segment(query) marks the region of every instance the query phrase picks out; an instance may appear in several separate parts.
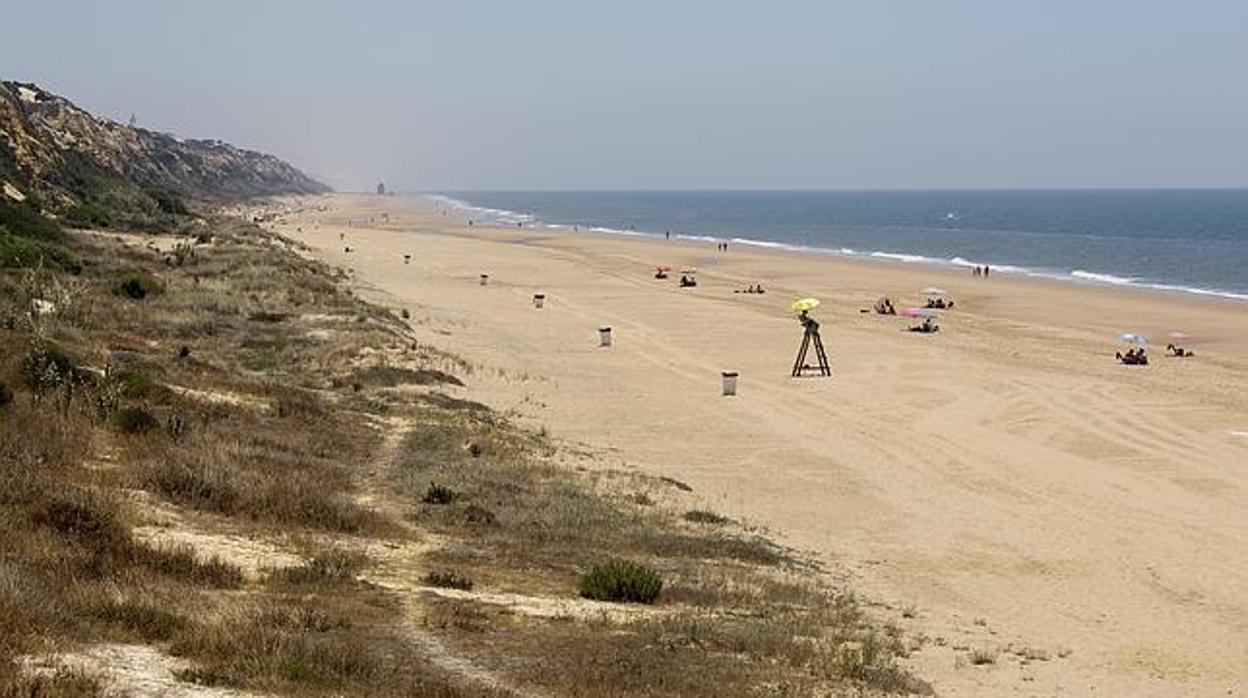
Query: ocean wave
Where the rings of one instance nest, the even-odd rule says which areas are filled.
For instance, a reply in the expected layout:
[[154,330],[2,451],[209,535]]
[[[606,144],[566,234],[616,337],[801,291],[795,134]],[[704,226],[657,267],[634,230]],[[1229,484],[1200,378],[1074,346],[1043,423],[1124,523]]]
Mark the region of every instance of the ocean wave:
[[[969,260],[959,255],[943,259],[921,255],[888,251],[860,251],[846,247],[835,249],[740,237],[728,238],[732,243],[791,252],[854,256],[862,256],[905,263],[964,268],[989,266],[993,272],[1071,282],[1093,283],[1248,301],[1248,293],[1148,281],[1141,279],[1079,269],[1067,272],[1059,270],[1039,270],[1013,265]],[[481,219],[480,223],[513,226],[518,223],[555,230],[576,230],[637,237],[663,237],[664,233],[620,229],[602,226],[586,226],[567,223],[551,223],[540,220],[536,215],[509,210],[479,206],[446,195],[427,194],[423,198]],[[722,242],[725,238],[721,236],[694,234],[672,234],[676,239],[699,242]]]
[[920,255],[877,251],[869,253],[870,257],[894,260],[909,263],[939,263],[939,260]]
[[1134,285],[1138,283],[1138,279],[1117,276],[1111,274],[1092,272],[1077,269],[1070,272],[1069,276],[1078,279],[1116,285]]

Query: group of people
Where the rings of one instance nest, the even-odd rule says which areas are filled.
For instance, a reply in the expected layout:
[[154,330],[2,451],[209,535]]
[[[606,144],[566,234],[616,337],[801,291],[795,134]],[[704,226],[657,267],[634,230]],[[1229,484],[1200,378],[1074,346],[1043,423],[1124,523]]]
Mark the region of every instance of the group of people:
[[682,288],[696,287],[697,283],[696,279],[693,275],[682,274],[678,285]]
[[734,293],[757,294],[763,294],[767,292],[765,290],[761,284],[751,285],[743,290],[734,290]]
[[873,307],[874,311],[878,314],[887,315],[896,315],[897,312],[891,301],[888,297],[883,297],[876,301]]
[[989,277],[990,270],[988,265],[983,265],[982,267],[977,265],[973,269],[973,276],[978,277]]
[[728,242],[722,242],[717,243],[717,250],[721,252],[728,252]]
[[933,309],[945,309],[954,307],[954,300],[948,300],[942,297],[934,297],[928,299],[925,307]]
[[1132,347],[1127,350],[1125,354],[1121,352],[1116,352],[1116,357],[1122,364],[1129,365],[1148,365],[1148,359],[1145,347]]

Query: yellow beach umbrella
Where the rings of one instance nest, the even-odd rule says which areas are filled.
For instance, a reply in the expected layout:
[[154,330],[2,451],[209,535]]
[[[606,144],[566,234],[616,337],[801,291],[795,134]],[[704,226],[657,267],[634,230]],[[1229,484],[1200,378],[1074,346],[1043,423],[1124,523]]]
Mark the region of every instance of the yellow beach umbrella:
[[817,299],[809,297],[796,300],[791,306],[793,312],[809,311],[819,306],[821,302]]

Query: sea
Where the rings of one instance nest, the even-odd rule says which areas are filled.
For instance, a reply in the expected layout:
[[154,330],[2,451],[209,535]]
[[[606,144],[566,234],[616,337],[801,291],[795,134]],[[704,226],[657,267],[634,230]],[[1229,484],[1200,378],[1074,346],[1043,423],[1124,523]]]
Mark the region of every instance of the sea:
[[1077,283],[1130,286],[1248,301],[1248,189],[1185,190],[1138,190],[820,191],[479,191],[426,194],[437,206],[456,210],[479,223],[577,231],[583,234],[645,235],[777,248],[856,258],[873,258],[947,267],[991,266],[992,272],[1059,279]]

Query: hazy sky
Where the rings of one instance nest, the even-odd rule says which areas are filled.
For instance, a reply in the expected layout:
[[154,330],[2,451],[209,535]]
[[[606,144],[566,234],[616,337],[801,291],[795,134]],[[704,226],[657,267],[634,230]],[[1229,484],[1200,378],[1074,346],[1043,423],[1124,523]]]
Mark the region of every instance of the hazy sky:
[[0,76],[35,81],[107,116],[190,137],[215,137],[277,154],[339,188],[365,188],[383,178],[393,189],[826,188],[1078,186],[1248,186],[1248,0],[1164,1],[859,0],[855,2],[540,1],[328,2],[267,0],[195,2],[13,0],[5,3]]

